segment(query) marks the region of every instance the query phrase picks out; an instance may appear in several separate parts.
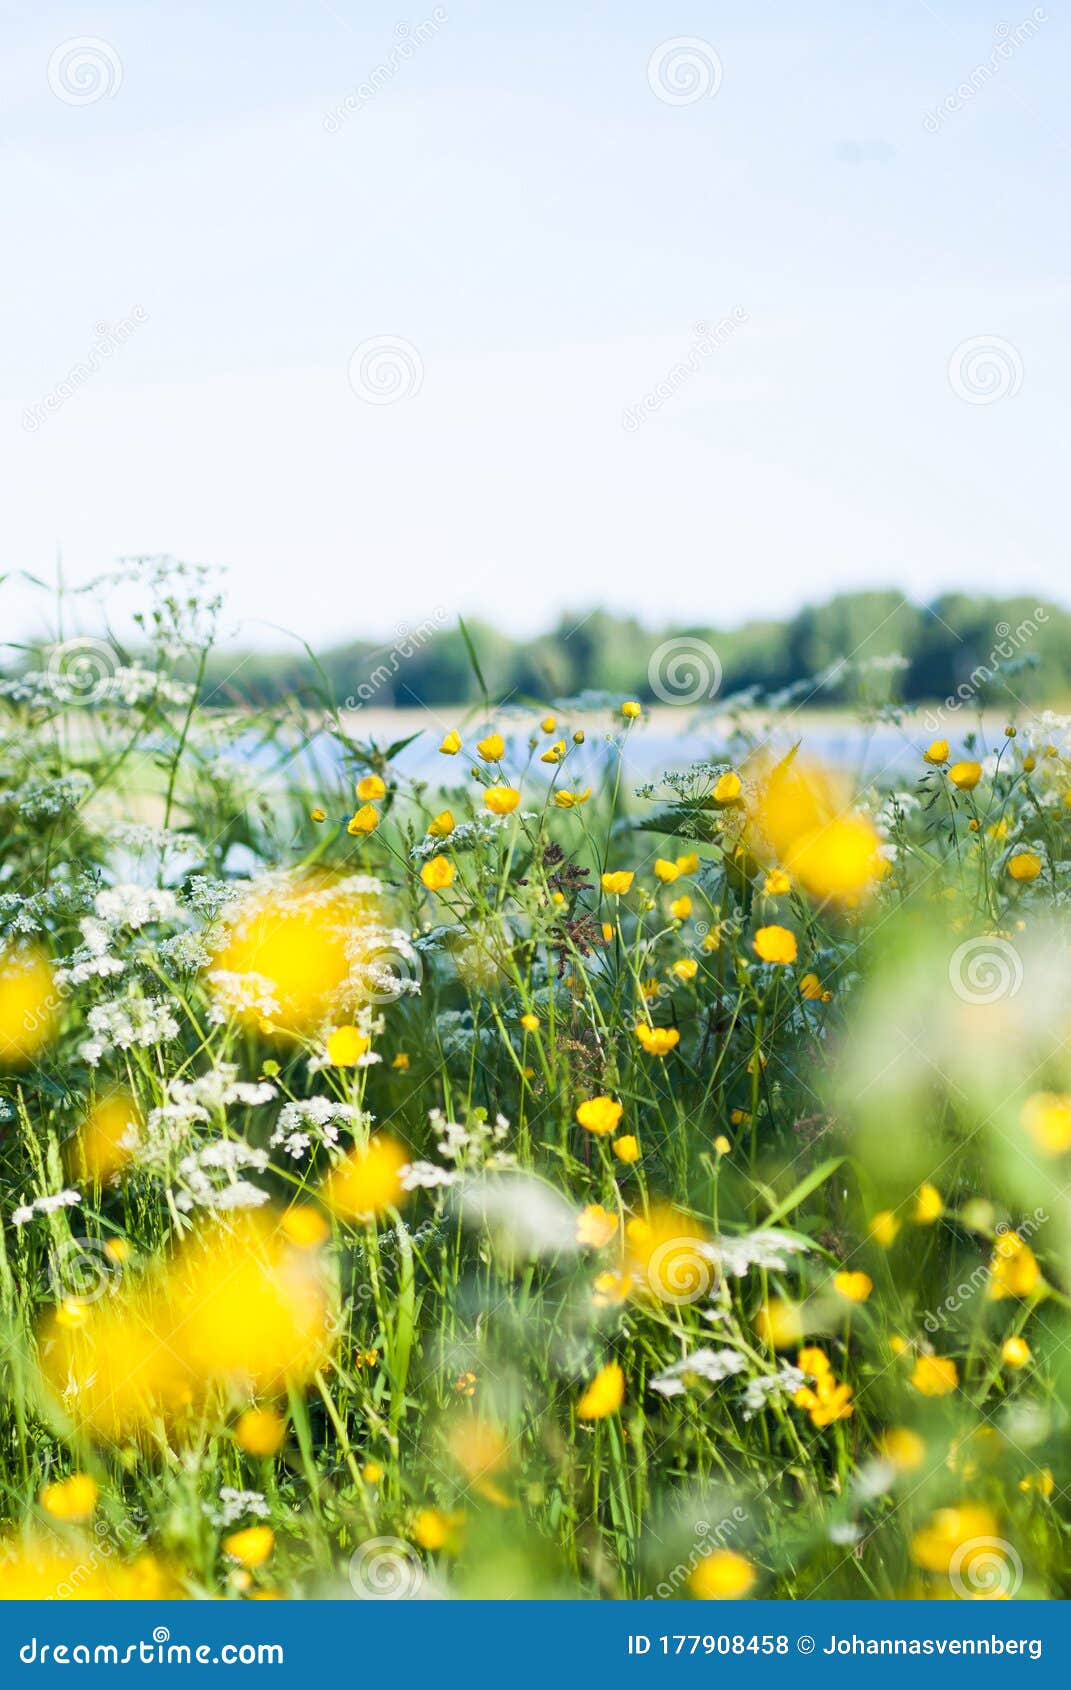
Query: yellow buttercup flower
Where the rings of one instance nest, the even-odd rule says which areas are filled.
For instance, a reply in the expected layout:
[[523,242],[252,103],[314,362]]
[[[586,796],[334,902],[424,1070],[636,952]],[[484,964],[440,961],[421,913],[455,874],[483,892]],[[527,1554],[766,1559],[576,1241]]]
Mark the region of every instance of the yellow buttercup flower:
[[677,863],[669,860],[658,858],[655,862],[653,871],[657,879],[666,884],[672,883],[682,872]]
[[347,831],[350,835],[359,836],[367,836],[378,827],[380,819],[379,814],[371,803],[365,803],[356,811],[347,824]]
[[692,899],[685,894],[673,900],[670,905],[670,911],[674,918],[681,921],[687,920],[692,910]]
[[371,774],[359,779],[356,788],[356,795],[359,800],[365,802],[382,799],[385,795],[387,788],[381,777],[375,774]]
[[623,703],[621,709],[623,717],[628,721],[632,721],[638,718],[642,712],[642,707],[637,701],[629,700]]
[[505,743],[503,738],[498,732],[493,732],[477,743],[477,752],[482,760],[489,763],[500,761],[505,751]]
[[520,1026],[526,1031],[534,1033],[539,1030],[540,1024],[539,1017],[530,1011],[521,1015],[519,1022]]
[[464,1523],[464,1512],[456,1511],[447,1514],[436,1508],[429,1507],[420,1510],[413,1519],[412,1535],[418,1546],[430,1552],[453,1547],[457,1544],[459,1531]]
[[369,1050],[371,1041],[354,1026],[349,1025],[335,1029],[328,1037],[326,1047],[328,1061],[335,1066],[353,1066]]
[[606,1136],[615,1130],[621,1120],[623,1112],[623,1104],[605,1095],[599,1095],[582,1102],[576,1109],[576,1119],[580,1125],[597,1136]]
[[1017,1370],[1026,1366],[1031,1359],[1031,1352],[1027,1341],[1020,1336],[1010,1336],[1004,1341],[1001,1351],[1001,1359],[1004,1366]]
[[595,1377],[582,1395],[577,1405],[577,1417],[583,1420],[596,1420],[606,1418],[617,1412],[624,1400],[624,1375],[621,1366],[614,1361],[599,1370]]
[[926,1446],[924,1441],[913,1429],[902,1427],[891,1427],[883,1433],[878,1443],[878,1452],[882,1459],[886,1460],[899,1472],[913,1472],[921,1468],[926,1456]]
[[1038,878],[1042,871],[1042,860],[1035,852],[1026,850],[1015,853],[1007,862],[1007,871],[1011,878],[1021,883],[1028,883]]
[[314,823],[319,824],[323,823],[327,817],[327,811],[319,805],[310,810],[310,818]]
[[688,1585],[692,1595],[700,1600],[737,1600],[746,1597],[755,1584],[757,1576],[754,1566],[745,1556],[728,1549],[720,1548],[711,1551],[701,1557],[689,1576]]
[[541,761],[548,764],[555,765],[561,762],[566,753],[566,744],[564,740],[559,740],[541,754]]
[[454,817],[451,811],[447,809],[435,816],[429,825],[427,831],[430,836],[444,838],[454,831],[455,825]]
[[935,739],[923,754],[925,760],[936,767],[943,764],[948,760],[949,752],[949,745],[946,739]]
[[811,971],[801,977],[798,984],[801,995],[808,1000],[822,1000],[825,994],[818,976]]
[[557,726],[555,715],[548,715],[540,722],[541,729],[544,733],[549,734],[554,732]]
[[634,871],[616,870],[601,873],[601,884],[603,892],[613,895],[623,895],[628,893],[635,877]]
[[689,875],[698,872],[700,860],[697,853],[691,852],[680,855],[676,860],[676,867],[680,874]]
[[462,738],[456,730],[450,730],[444,737],[439,747],[441,753],[447,755],[455,755],[462,749]]
[[554,802],[557,807],[564,809],[570,809],[581,806],[591,798],[592,789],[588,787],[582,791],[572,791],[560,789],[554,793]]
[[639,1161],[641,1153],[638,1141],[634,1135],[627,1134],[613,1140],[611,1148],[615,1156],[624,1164],[630,1165]]
[[803,1333],[802,1320],[797,1306],[779,1298],[771,1298],[761,1305],[755,1316],[755,1328],[761,1340],[775,1350],[793,1347],[800,1343]]
[[427,861],[421,869],[420,878],[426,888],[433,891],[441,891],[449,888],[455,877],[455,868],[449,859],[440,853]]
[[520,791],[505,785],[495,785],[484,789],[484,804],[491,813],[500,816],[507,816],[516,809],[520,801]]
[[938,1509],[911,1541],[911,1555],[917,1565],[930,1572],[948,1574],[954,1568],[969,1588],[972,1582],[971,1561],[984,1565],[991,1556],[993,1543],[1001,1541],[998,1519],[988,1507],[970,1503]]
[[795,962],[797,958],[797,942],[794,934],[783,926],[771,925],[758,928],[754,938],[754,948],[761,960],[769,963],[786,965]]
[[716,782],[713,793],[713,797],[716,802],[727,803],[731,802],[738,798],[742,789],[742,782],[740,776],[732,769],[723,773]]
[[394,1070],[403,1071],[407,1071],[410,1067],[410,1058],[408,1054],[404,1052],[398,1052],[393,1059],[391,1066]]
[[766,877],[763,890],[767,896],[781,896],[786,894],[791,890],[792,882],[791,877],[784,869],[773,869]]
[[691,958],[681,958],[671,965],[671,971],[676,977],[685,982],[693,982],[698,974],[698,964],[696,960]]
[[952,765],[948,772],[950,781],[959,789],[965,791],[973,790],[978,784],[981,778],[982,770],[979,762],[967,760],[958,762]]
[[664,1056],[674,1049],[680,1040],[679,1030],[675,1028],[651,1027],[645,1022],[638,1022],[634,1029],[636,1038],[647,1054],[657,1056]]

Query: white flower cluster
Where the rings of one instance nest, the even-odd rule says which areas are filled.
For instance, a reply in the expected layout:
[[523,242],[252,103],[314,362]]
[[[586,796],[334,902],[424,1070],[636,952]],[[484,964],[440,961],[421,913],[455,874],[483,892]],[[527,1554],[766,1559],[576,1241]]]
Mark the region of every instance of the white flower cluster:
[[790,1364],[784,1364],[776,1374],[759,1376],[748,1380],[743,1395],[744,1420],[749,1420],[766,1407],[772,1397],[776,1395],[792,1395],[806,1384],[806,1377],[800,1369]]
[[95,898],[96,915],[103,921],[113,927],[126,926],[136,931],[145,925],[176,920],[180,913],[177,898],[172,890],[124,884],[100,891]]
[[717,1351],[704,1347],[694,1351],[669,1367],[650,1381],[650,1388],[667,1398],[683,1395],[690,1384],[696,1381],[717,1384],[734,1375],[746,1370],[746,1358],[737,1351],[725,1347]]
[[66,1189],[56,1194],[39,1196],[16,1208],[11,1215],[12,1223],[16,1226],[23,1226],[33,1219],[35,1214],[45,1215],[61,1209],[77,1206],[83,1202],[81,1194],[73,1189]]
[[491,1124],[474,1115],[467,1124],[446,1120],[441,1110],[429,1111],[429,1123],[433,1132],[438,1135],[437,1148],[440,1155],[447,1161],[461,1167],[487,1164],[494,1147],[501,1145],[508,1136],[510,1122],[500,1113]]
[[308,1154],[315,1143],[331,1150],[339,1146],[339,1128],[342,1123],[350,1127],[370,1127],[373,1118],[354,1105],[323,1097],[314,1097],[309,1099],[287,1102],[281,1109],[270,1140],[271,1148],[281,1148],[295,1161]]
[[245,1516],[251,1514],[259,1518],[269,1518],[270,1509],[263,1494],[256,1491],[239,1490],[233,1487],[222,1487],[219,1493],[219,1505],[215,1508],[205,1503],[204,1510],[212,1524],[220,1528],[230,1527]]
[[[190,684],[169,679],[139,665],[121,665],[110,675],[102,677],[94,689],[92,703],[133,707],[151,700],[182,706],[187,706],[194,690]],[[29,670],[15,679],[0,682],[0,695],[16,703],[27,703],[36,708],[57,703],[65,707],[79,701],[71,697],[71,681],[60,670],[52,671],[46,670]]]
[[742,1277],[755,1267],[768,1271],[785,1271],[791,1256],[805,1252],[811,1248],[810,1241],[800,1236],[766,1228],[734,1237],[722,1235],[701,1250],[733,1277]]
[[268,1082],[245,1082],[238,1079],[236,1065],[221,1064],[191,1081],[172,1079],[168,1085],[168,1101],[149,1112],[143,1132],[128,1147],[137,1150],[140,1160],[150,1167],[165,1169],[177,1153],[186,1147],[196,1129],[222,1116],[229,1107],[259,1107],[274,1101],[277,1089]]
[[111,936],[107,927],[95,917],[84,917],[79,924],[83,942],[56,970],[54,976],[56,985],[61,988],[81,985],[94,978],[112,978],[124,972],[125,963],[108,950]]
[[242,972],[215,969],[208,972],[207,979],[212,989],[214,1001],[209,1011],[209,1019],[215,1024],[222,1024],[230,1018],[253,1013],[267,1022],[281,1013],[279,1003],[273,995],[277,985],[273,980],[252,971]]
[[243,1140],[220,1138],[183,1157],[178,1166],[178,1182],[180,1189],[175,1197],[176,1207],[186,1213],[195,1207],[227,1211],[258,1207],[268,1200],[268,1192],[238,1176],[245,1170],[263,1172],[268,1166],[268,1152],[248,1145]]
[[177,1038],[180,1028],[169,1004],[162,999],[129,997],[111,1000],[89,1010],[88,1023],[93,1037],[79,1045],[80,1054],[90,1066],[97,1066],[105,1054],[113,1049],[126,1050],[136,1047],[147,1048]]
[[18,802],[18,810],[21,817],[28,822],[53,820],[78,808],[92,789],[92,781],[86,773],[76,770],[55,779],[27,785]]
[[399,1176],[403,1190],[410,1192],[419,1189],[431,1190],[448,1187],[456,1183],[460,1177],[458,1173],[424,1160],[417,1160],[401,1168]]

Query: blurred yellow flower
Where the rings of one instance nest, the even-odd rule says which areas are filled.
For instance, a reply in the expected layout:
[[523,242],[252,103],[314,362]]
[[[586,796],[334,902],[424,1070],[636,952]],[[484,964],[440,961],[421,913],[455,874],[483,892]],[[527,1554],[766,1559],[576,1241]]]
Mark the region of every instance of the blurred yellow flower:
[[63,1522],[78,1522],[89,1518],[95,1509],[98,1497],[98,1488],[93,1478],[84,1473],[75,1473],[68,1478],[45,1485],[40,1494],[41,1507],[52,1517]]
[[926,761],[933,765],[938,766],[946,762],[949,755],[949,745],[947,740],[941,739],[935,739],[923,754]]
[[863,1271],[841,1271],[834,1275],[832,1283],[837,1294],[851,1302],[863,1302],[869,1297],[873,1289],[873,1280]]
[[989,1266],[990,1276],[987,1296],[992,1300],[1001,1300],[1009,1297],[1022,1298],[1029,1296],[1041,1282],[1041,1272],[1036,1258],[1030,1247],[1016,1232],[1009,1230],[999,1235],[995,1243]]
[[70,1150],[68,1160],[74,1174],[98,1184],[107,1184],[127,1165],[134,1153],[135,1145],[143,1123],[141,1111],[133,1098],[127,1093],[116,1093],[100,1099],[78,1130]]
[[1020,1118],[1022,1126],[1038,1148],[1048,1155],[1060,1155],[1071,1148],[1071,1096],[1044,1092],[1031,1095],[1023,1106]]
[[1019,851],[1011,856],[1007,864],[1007,871],[1012,878],[1019,882],[1029,882],[1038,878],[1042,871],[1042,860],[1036,853],[1029,851]]
[[1000,1541],[999,1522],[990,1508],[978,1504],[964,1503],[957,1506],[938,1509],[923,1528],[911,1539],[911,1555],[917,1565],[930,1572],[948,1574],[954,1565],[966,1584],[971,1584],[971,1562],[975,1560],[983,1565],[992,1554],[994,1542]]
[[694,981],[698,972],[698,962],[692,958],[681,958],[671,965],[671,972],[678,978],[686,983]]
[[286,1421],[275,1410],[250,1408],[241,1415],[235,1426],[235,1441],[246,1454],[262,1457],[274,1456],[281,1447],[285,1435]]
[[894,1427],[885,1429],[878,1442],[878,1455],[887,1461],[899,1472],[912,1472],[920,1469],[926,1457],[926,1446],[924,1440],[914,1430],[904,1427]]
[[462,742],[460,734],[455,730],[450,730],[444,737],[438,750],[444,755],[455,755],[461,750]]
[[733,769],[723,773],[716,782],[713,792],[713,797],[716,802],[723,803],[729,803],[738,798],[742,789],[742,782],[740,777]]
[[365,1146],[357,1146],[331,1172],[322,1190],[323,1199],[335,1213],[345,1218],[368,1222],[384,1214],[388,1209],[401,1207],[406,1195],[400,1177],[400,1171],[410,1160],[408,1153],[396,1140],[383,1135],[374,1135]]
[[323,823],[327,817],[327,813],[321,806],[316,806],[310,810],[310,818],[314,823],[319,824]]
[[632,721],[638,718],[641,714],[641,705],[636,701],[628,700],[623,703],[621,708],[623,717],[628,721]]
[[927,1225],[932,1224],[940,1218],[944,1211],[944,1205],[940,1192],[932,1183],[925,1183],[917,1189],[914,1219],[918,1224]]
[[902,1226],[894,1211],[884,1210],[872,1216],[868,1224],[868,1235],[877,1244],[883,1248],[890,1248],[895,1241]]
[[554,802],[557,807],[567,810],[584,805],[591,796],[592,789],[588,787],[582,791],[572,791],[560,789],[554,793]]
[[965,791],[973,790],[978,784],[982,773],[981,766],[977,761],[959,761],[952,765],[948,772],[950,781],[959,789]]
[[598,1249],[609,1243],[616,1233],[619,1225],[618,1216],[608,1212],[601,1204],[587,1205],[580,1213],[577,1221],[576,1234],[577,1242],[582,1245]]
[[746,1597],[755,1584],[757,1576],[752,1563],[744,1556],[730,1549],[720,1548],[708,1552],[699,1559],[689,1576],[688,1585],[692,1595],[701,1600],[739,1599]]
[[622,895],[627,893],[631,888],[634,878],[634,871],[616,870],[601,873],[601,884],[603,892],[614,895]]
[[670,911],[674,918],[681,921],[687,920],[692,910],[692,899],[686,895],[682,895],[671,902]]
[[542,719],[540,725],[541,729],[544,733],[549,734],[554,732],[557,726],[557,722],[554,715],[548,715]]
[[245,1567],[254,1568],[264,1563],[272,1553],[275,1541],[273,1529],[269,1525],[259,1524],[230,1534],[223,1539],[223,1547],[227,1555]]
[[676,860],[676,867],[681,875],[690,875],[699,871],[699,858],[697,853],[690,852],[680,855]]
[[1001,1351],[1001,1360],[1004,1365],[1013,1369],[1020,1369],[1028,1364],[1031,1359],[1031,1352],[1027,1341],[1020,1336],[1009,1336],[1003,1343]]
[[796,1305],[779,1298],[772,1298],[761,1304],[755,1316],[755,1329],[762,1341],[774,1349],[783,1349],[797,1346],[803,1337],[803,1327],[799,1309]]
[[521,1015],[519,1019],[519,1024],[525,1031],[533,1033],[539,1030],[540,1025],[540,1021],[538,1016],[530,1011]]
[[477,743],[477,751],[481,759],[486,762],[498,762],[505,753],[505,743],[503,738],[498,732],[493,732]]
[[356,797],[363,802],[379,800],[385,796],[387,788],[380,776],[375,774],[370,774],[360,779],[356,786]]
[[658,858],[654,862],[654,875],[664,884],[671,884],[682,872],[676,862]]
[[824,992],[818,977],[814,972],[808,972],[799,979],[799,989],[802,996],[808,1000],[822,1000]]
[[609,1417],[618,1411],[624,1399],[624,1375],[619,1363],[611,1362],[599,1370],[579,1399],[576,1410],[578,1418],[585,1420],[597,1420]]
[[285,1237],[298,1248],[309,1249],[319,1247],[330,1235],[330,1225],[322,1212],[310,1205],[298,1203],[285,1210],[279,1222]]
[[641,1153],[638,1141],[634,1135],[624,1135],[612,1141],[612,1150],[615,1156],[623,1163],[627,1165],[633,1164],[640,1160]]
[[939,1397],[949,1394],[957,1388],[959,1381],[958,1370],[954,1359],[920,1354],[916,1360],[909,1382],[923,1395],[929,1397]]
[[785,870],[778,868],[770,871],[765,878],[763,890],[767,896],[779,896],[787,894],[791,890],[792,882],[791,877]]
[[429,825],[427,831],[429,836],[446,838],[455,829],[455,822],[452,812],[447,809],[435,816]]
[[51,965],[41,949],[0,951],[0,1067],[21,1067],[30,1061],[51,1039],[55,1025],[59,1001],[54,985]]

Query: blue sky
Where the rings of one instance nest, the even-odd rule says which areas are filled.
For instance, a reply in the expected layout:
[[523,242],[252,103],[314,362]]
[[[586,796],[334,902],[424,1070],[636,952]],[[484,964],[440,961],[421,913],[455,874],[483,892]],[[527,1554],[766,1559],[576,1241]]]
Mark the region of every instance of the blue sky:
[[[462,610],[524,632],[597,602],[650,620],[739,621],[857,585],[894,585],[919,598],[949,587],[1070,596],[1064,564],[1068,415],[1067,22],[1060,8],[917,0],[895,5],[637,3],[524,7],[446,0],[442,7],[321,0],[213,6],[50,5],[3,7],[0,206],[7,239],[0,569],[50,573],[60,548],[69,580],[86,580],[122,554],[163,551],[226,568],[230,609],[243,638],[277,644],[282,626],[320,643]],[[387,405],[363,398],[354,348],[381,341],[406,393]],[[705,93],[684,103],[661,98],[678,37]],[[3,589],[8,627],[30,626],[31,599],[10,581]],[[80,82],[64,44],[88,39],[89,82]]]

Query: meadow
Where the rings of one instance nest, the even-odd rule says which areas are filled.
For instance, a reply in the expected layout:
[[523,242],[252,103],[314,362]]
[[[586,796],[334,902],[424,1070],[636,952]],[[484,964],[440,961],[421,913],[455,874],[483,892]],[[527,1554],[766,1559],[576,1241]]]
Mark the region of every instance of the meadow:
[[[1058,1598],[1068,1594],[1071,1207],[1071,720],[959,697],[920,747],[889,688],[863,714],[897,749],[860,781],[808,749],[807,692],[735,709],[727,686],[698,726],[682,703],[679,735],[703,754],[631,782],[628,751],[649,727],[638,693],[495,702],[470,643],[475,704],[431,714],[393,741],[332,699],[231,711],[201,696],[219,608],[191,573],[163,568],[151,582],[134,658],[100,635],[67,633],[10,661],[0,685],[0,1352],[0,1595],[6,1598]],[[311,738],[330,740],[331,758],[303,756]]]

